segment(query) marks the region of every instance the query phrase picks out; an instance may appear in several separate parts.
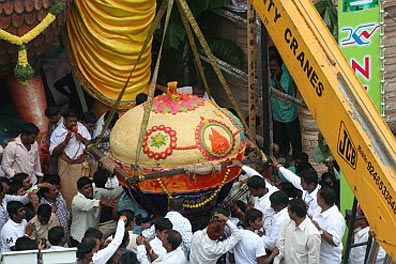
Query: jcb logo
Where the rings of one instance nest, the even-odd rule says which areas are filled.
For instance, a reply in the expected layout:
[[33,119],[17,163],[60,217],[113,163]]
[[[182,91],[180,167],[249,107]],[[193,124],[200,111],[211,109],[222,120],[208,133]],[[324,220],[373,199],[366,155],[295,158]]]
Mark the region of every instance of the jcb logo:
[[341,121],[340,126],[338,138],[337,149],[338,154],[343,157],[344,160],[354,169],[356,169],[357,157],[357,152],[355,147],[349,134],[343,121]]

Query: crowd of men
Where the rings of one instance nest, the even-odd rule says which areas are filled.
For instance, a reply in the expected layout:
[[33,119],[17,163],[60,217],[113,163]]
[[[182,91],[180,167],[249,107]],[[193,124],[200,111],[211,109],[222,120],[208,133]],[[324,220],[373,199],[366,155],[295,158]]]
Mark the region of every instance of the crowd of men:
[[[215,206],[210,214],[204,228],[196,230],[183,214],[183,198],[169,199],[167,215],[151,217],[125,193],[114,175],[102,168],[86,151],[87,144],[98,137],[102,137],[100,147],[104,153],[108,153],[110,132],[118,116],[110,117],[107,112],[98,120],[88,113],[80,120],[79,113],[70,109],[61,114],[57,107],[48,107],[46,112],[49,122],[47,141],[49,158],[45,170],[41,167],[39,145],[36,140],[40,132],[34,124],[29,123],[24,125],[19,135],[8,143],[2,151],[0,197],[0,244],[2,252],[34,249],[47,250],[57,250],[67,247],[77,247],[76,259],[78,263],[161,263],[165,264],[246,263],[313,263],[332,264],[341,263],[343,246],[341,241],[345,231],[345,221],[337,206],[337,190],[330,184],[320,184],[317,172],[305,162],[296,163],[296,173],[280,164],[274,156],[271,161],[271,171],[290,184],[294,190],[277,187],[255,170],[236,161],[231,165],[240,166],[243,173],[233,186],[237,192],[243,183],[248,185],[248,193],[228,207]],[[362,222],[359,227],[359,237],[363,237],[368,233],[367,222]],[[361,263],[361,254],[351,251],[351,263]],[[112,118],[108,131],[102,133],[103,123]]]

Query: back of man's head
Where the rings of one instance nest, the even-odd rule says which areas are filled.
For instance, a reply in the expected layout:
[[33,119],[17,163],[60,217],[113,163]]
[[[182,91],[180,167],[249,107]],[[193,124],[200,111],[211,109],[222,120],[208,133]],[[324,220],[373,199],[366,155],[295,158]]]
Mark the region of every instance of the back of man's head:
[[48,240],[52,246],[63,246],[62,243],[62,242],[65,237],[65,233],[63,227],[59,226],[58,226],[51,228],[48,232]]
[[177,249],[180,245],[182,242],[182,238],[179,232],[174,230],[169,230],[167,234],[167,239],[168,243],[172,246],[172,251]]
[[77,247],[77,249],[76,256],[78,260],[84,259],[85,255],[86,255],[92,252],[92,251],[96,246],[96,242],[93,240],[83,240]]
[[311,168],[308,167],[301,172],[299,176],[307,183],[309,184],[311,183],[315,185],[315,186],[318,185],[319,179],[318,175],[315,169]]
[[247,182],[248,187],[251,188],[256,189],[260,189],[260,188],[264,189],[266,188],[266,184],[264,179],[261,177],[257,175],[250,177]]
[[27,237],[20,237],[16,240],[15,245],[15,251],[33,250],[37,249],[37,245],[36,241],[31,239]]
[[161,217],[156,219],[152,222],[154,222],[155,230],[158,231],[172,230],[172,222],[167,218]]
[[217,240],[221,238],[224,234],[224,224],[222,221],[214,220],[208,223],[207,232],[209,238],[212,240]]
[[91,228],[93,227],[87,229],[84,235],[84,239],[92,238],[99,239],[99,240],[103,239],[103,233],[99,230],[95,228]]
[[289,200],[290,211],[294,213],[299,217],[306,217],[307,212],[307,208],[308,209],[306,204],[301,198],[297,198],[290,201]]
[[51,211],[51,206],[48,204],[47,204],[44,203],[39,205],[37,213],[38,217],[44,218],[48,218],[48,220],[51,216],[52,210]]
[[288,195],[284,192],[280,190],[281,191],[277,191],[271,194],[269,198],[271,203],[271,205],[278,205],[282,204],[287,205],[289,203],[289,199]]
[[29,175],[25,173],[16,173],[12,179],[13,184],[14,183],[18,183],[22,185],[23,181],[27,178],[29,177]]
[[45,116],[48,117],[52,117],[57,115],[60,114],[60,110],[58,106],[48,106],[45,110]]
[[93,182],[94,182],[96,187],[103,188],[105,188],[105,185],[110,175],[110,172],[107,170],[103,168],[99,168],[94,174],[93,178]]

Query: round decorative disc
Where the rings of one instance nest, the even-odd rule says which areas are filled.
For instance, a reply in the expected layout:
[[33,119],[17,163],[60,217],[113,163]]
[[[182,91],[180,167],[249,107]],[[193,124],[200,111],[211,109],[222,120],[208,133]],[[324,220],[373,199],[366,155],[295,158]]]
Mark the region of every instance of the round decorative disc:
[[172,154],[173,150],[175,149],[177,145],[176,143],[177,139],[176,135],[176,131],[170,127],[166,127],[163,125],[158,126],[154,126],[150,129],[147,130],[144,139],[143,148],[143,152],[150,158],[157,159],[155,160],[165,159]]
[[225,157],[231,152],[234,147],[234,137],[230,129],[226,125],[219,121],[211,119],[210,120],[202,119],[200,123],[196,129],[195,136],[197,145],[202,154],[211,159],[220,159]]

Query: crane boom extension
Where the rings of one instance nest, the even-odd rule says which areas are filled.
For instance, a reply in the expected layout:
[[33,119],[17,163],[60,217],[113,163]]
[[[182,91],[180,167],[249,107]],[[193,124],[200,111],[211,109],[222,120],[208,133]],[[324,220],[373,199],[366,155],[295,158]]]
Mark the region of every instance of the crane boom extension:
[[396,156],[395,152],[396,140],[382,118],[341,52],[332,36],[310,0],[252,0],[254,7],[274,42],[317,124],[325,138],[327,143],[344,174],[348,183],[362,207],[378,242],[392,258],[396,260],[396,191],[395,166]]

